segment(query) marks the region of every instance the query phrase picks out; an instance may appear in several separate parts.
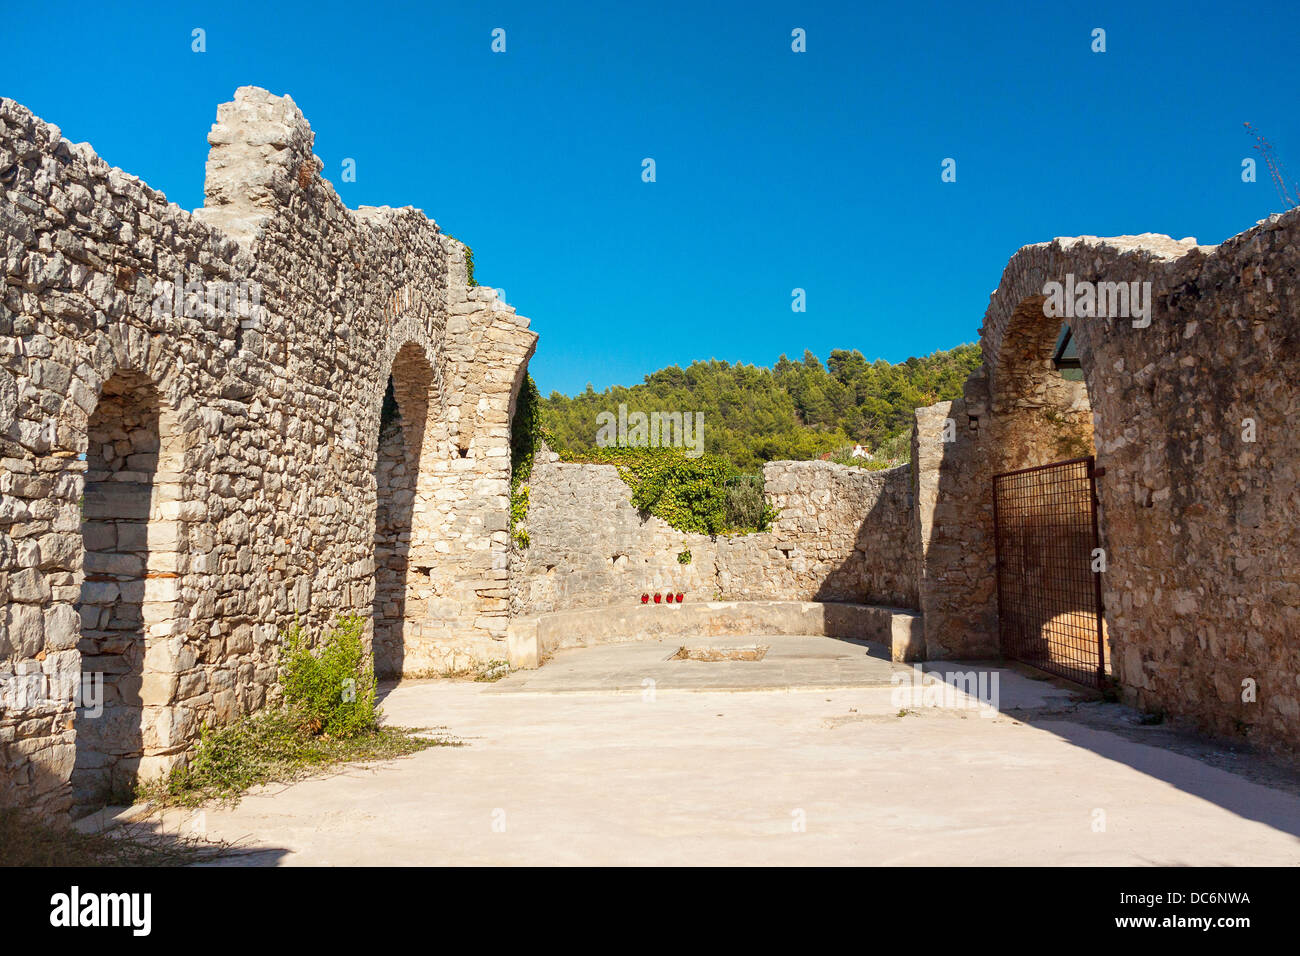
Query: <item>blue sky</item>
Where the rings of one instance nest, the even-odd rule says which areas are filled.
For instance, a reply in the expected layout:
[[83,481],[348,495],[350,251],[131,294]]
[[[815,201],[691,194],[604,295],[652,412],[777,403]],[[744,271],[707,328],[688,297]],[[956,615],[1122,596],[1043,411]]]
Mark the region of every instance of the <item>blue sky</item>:
[[[5,11],[0,90],[189,210],[201,205],[207,133],[219,104],[245,83],[292,95],[317,132],[316,151],[346,204],[416,205],[475,250],[479,282],[499,287],[542,335],[532,372],[543,392],[635,383],[657,367],[711,358],[770,365],[779,356],[851,348],[892,361],[973,340],[1006,260],[1019,246],[1060,235],[1159,232],[1217,243],[1283,207],[1261,165],[1256,184],[1241,183],[1241,159],[1254,154],[1242,121],[1254,121],[1300,178],[1300,121],[1295,104],[1300,4],[1139,4],[813,3],[252,3],[231,0],[196,5],[20,4]],[[807,313],[791,312],[791,289],[807,291]],[[1091,30],[1106,29],[1107,52],[1091,53]],[[191,29],[206,30],[207,53],[191,52]],[[344,157],[357,160],[357,182],[340,182]],[[491,53],[491,30],[506,29],[506,53]],[[791,30],[806,30],[807,53],[791,52]],[[940,163],[957,160],[957,182],[940,182]],[[656,183],[640,179],[645,157],[656,160]]]

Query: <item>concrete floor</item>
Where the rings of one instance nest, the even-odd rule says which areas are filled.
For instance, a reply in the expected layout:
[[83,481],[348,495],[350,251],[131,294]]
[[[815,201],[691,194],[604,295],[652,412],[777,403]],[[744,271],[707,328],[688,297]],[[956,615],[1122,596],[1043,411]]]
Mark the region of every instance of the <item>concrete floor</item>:
[[[208,836],[235,842],[242,850],[225,861],[234,865],[569,864],[903,864],[1190,865],[1300,863],[1300,789],[1290,774],[1156,727],[1140,728],[1122,706],[1083,701],[1069,690],[1010,671],[999,670],[1000,710],[990,717],[963,706],[901,708],[889,677],[900,669],[867,645],[809,637],[693,642],[708,645],[762,643],[772,646],[762,662],[667,661],[677,644],[619,645],[563,652],[539,671],[518,673],[493,684],[441,680],[401,683],[383,700],[387,719],[394,724],[441,728],[466,743],[249,794],[236,808],[209,807],[202,818]],[[188,816],[174,811],[162,823],[170,831],[191,826]]]

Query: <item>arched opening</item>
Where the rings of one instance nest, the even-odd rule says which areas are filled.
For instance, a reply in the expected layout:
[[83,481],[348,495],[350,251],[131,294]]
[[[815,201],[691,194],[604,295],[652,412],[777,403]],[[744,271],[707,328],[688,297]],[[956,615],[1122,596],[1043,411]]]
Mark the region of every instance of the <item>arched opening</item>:
[[76,754],[71,780],[75,812],[88,812],[108,804],[130,803],[138,777],[165,768],[189,743],[172,709],[178,681],[175,614],[179,569],[178,506],[182,465],[177,424],[150,380],[134,372],[119,372],[107,381],[88,424],[84,495],[82,503],[83,579],[78,603],[82,670],[95,688],[102,674],[102,699],[98,706],[84,694],[76,716]]
[[[1044,314],[1045,296],[1027,297],[1015,311],[1002,339],[992,382],[996,471],[1010,471],[1095,454],[1091,403],[1073,329],[1067,342],[1060,341],[1067,325]],[[1063,347],[1065,363],[1057,359],[1058,344]]]
[[1024,299],[1013,314],[1000,343],[991,383],[994,489],[997,529],[999,632],[1003,653],[1083,682],[1100,681],[1111,668],[1101,611],[1099,568],[1104,569],[1104,550],[1099,553],[1101,516],[1097,509],[1094,428],[1084,357],[1080,352],[1074,329],[1044,313],[1045,297],[1035,296]]
[[427,609],[430,559],[422,554],[415,516],[425,510],[420,497],[421,466],[433,379],[432,370],[419,347],[409,342],[396,354],[381,407],[375,476],[377,497],[374,538],[375,592],[373,607],[373,649],[376,675],[383,677],[399,677],[405,668],[408,646],[418,640]]

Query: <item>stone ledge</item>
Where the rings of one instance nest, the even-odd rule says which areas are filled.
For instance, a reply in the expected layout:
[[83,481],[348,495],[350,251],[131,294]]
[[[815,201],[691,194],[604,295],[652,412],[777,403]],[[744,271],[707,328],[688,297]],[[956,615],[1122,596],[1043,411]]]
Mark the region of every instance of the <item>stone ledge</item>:
[[692,636],[805,635],[856,638],[890,646],[892,659],[900,662],[920,660],[924,658],[924,635],[920,613],[902,608],[844,603],[782,601],[710,602],[670,605],[635,605],[553,612],[534,617],[518,618],[510,622],[507,635],[509,662],[518,668],[535,668],[556,650],[621,642],[676,640]]

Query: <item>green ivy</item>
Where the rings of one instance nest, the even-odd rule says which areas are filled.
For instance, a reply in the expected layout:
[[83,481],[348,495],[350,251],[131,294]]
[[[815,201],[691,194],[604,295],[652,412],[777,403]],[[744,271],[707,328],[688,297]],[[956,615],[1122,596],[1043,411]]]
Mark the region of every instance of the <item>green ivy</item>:
[[511,484],[510,489],[511,537],[519,548],[527,548],[531,540],[524,525],[528,509],[529,493],[527,482],[531,475],[537,447],[543,437],[540,394],[531,376],[527,375],[517,398],[514,418],[511,430]]
[[775,512],[765,508],[760,520],[748,526],[737,523],[728,506],[728,482],[737,476],[737,470],[723,457],[708,454],[693,458],[676,448],[604,448],[580,457],[570,456],[567,460],[612,464],[632,490],[632,504],[641,511],[659,517],[677,530],[714,535],[725,533],[763,530]]
[[[472,248],[463,242],[459,243],[464,247],[467,272],[467,287],[475,287],[478,285],[475,278],[474,261],[474,254]],[[443,235],[454,241],[461,242],[449,233],[444,232]]]
[[512,487],[510,502],[511,524],[511,536],[517,546],[522,549],[527,548],[530,543],[530,536],[523,524],[526,518],[529,500],[529,489],[527,485],[522,484],[516,487]]

